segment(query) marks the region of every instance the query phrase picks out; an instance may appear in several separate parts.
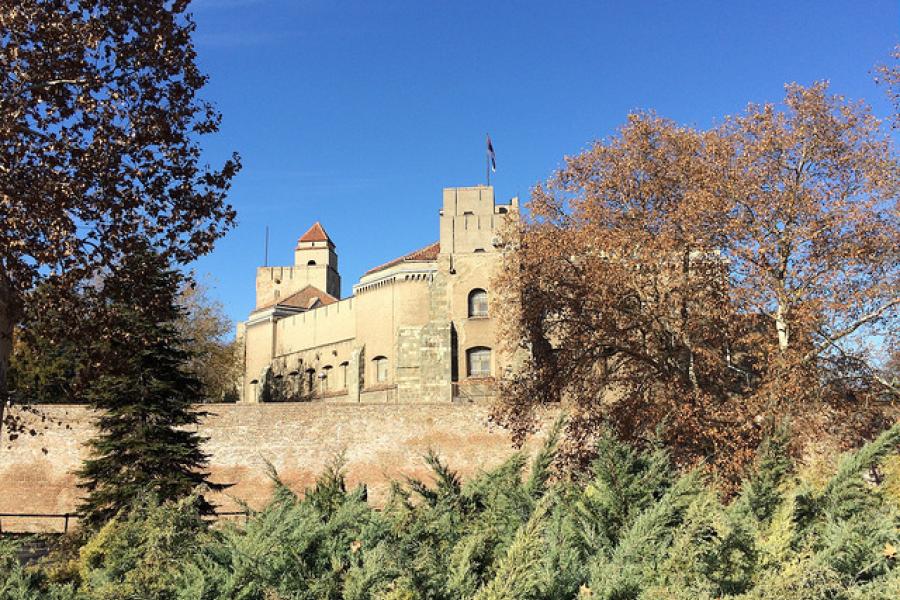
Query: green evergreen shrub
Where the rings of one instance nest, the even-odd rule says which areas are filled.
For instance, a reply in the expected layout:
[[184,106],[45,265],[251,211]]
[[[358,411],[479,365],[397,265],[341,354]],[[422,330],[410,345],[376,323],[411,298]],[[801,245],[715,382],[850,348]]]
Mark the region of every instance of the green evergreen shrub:
[[147,497],[94,533],[79,552],[79,576],[64,586],[50,578],[53,562],[26,567],[19,565],[7,544],[0,547],[0,600],[50,598],[61,600],[153,599],[194,600],[472,600],[476,599],[591,600],[885,600],[900,597],[900,511],[887,482],[872,473],[887,473],[898,455],[899,425],[857,452],[847,453],[833,471],[807,475],[792,464],[779,437],[769,441],[737,498],[726,503],[700,469],[679,475],[661,450],[638,451],[608,436],[599,441],[597,462],[586,478],[553,480],[553,439],[529,465],[522,454],[463,483],[457,474],[433,452],[424,457],[432,472],[431,481],[409,479],[394,484],[390,502],[380,511],[369,506],[365,488],[348,489],[339,457],[303,495],[291,491],[271,469],[275,490],[269,503],[246,520],[206,526],[195,498],[159,504]]
[[196,571],[191,562],[208,540],[205,524],[200,515],[200,502],[196,496],[191,496],[176,503],[159,503],[152,497],[137,503],[130,511],[121,513],[107,523],[81,548],[79,565],[82,595],[93,600],[161,600],[183,597],[191,588],[192,574]]

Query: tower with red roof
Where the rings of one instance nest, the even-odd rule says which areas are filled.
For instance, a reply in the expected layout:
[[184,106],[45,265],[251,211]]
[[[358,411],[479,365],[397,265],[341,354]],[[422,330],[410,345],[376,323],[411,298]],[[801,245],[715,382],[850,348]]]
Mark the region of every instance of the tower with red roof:
[[341,280],[338,268],[338,258],[335,250],[335,246],[320,222],[315,222],[310,229],[299,238],[297,247],[295,249],[295,268],[304,268],[308,271],[307,279],[309,284],[338,299],[341,297]]

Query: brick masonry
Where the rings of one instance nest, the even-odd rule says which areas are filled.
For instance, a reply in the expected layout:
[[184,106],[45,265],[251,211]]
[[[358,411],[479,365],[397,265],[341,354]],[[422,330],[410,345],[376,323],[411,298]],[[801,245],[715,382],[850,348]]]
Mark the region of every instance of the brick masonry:
[[[224,510],[236,510],[238,498],[257,508],[271,495],[272,485],[265,474],[267,460],[291,488],[300,491],[312,483],[327,464],[343,451],[347,464],[348,484],[367,483],[371,500],[378,505],[387,498],[390,480],[405,476],[428,477],[422,457],[429,448],[435,449],[452,467],[466,477],[499,464],[514,452],[508,434],[488,424],[488,407],[476,404],[348,404],[315,402],[275,404],[221,404],[204,406],[211,412],[202,425],[214,481],[235,484],[212,499]],[[82,406],[50,405],[38,407],[37,414],[19,413],[26,425],[26,433],[10,443],[6,431],[0,449],[0,513],[64,513],[74,511],[79,496],[73,471],[85,454],[84,442],[92,436],[92,413]],[[63,521],[4,519],[0,523],[4,531],[36,531],[59,530]],[[525,450],[532,453],[539,441],[535,438]],[[38,435],[27,435],[32,427]]]

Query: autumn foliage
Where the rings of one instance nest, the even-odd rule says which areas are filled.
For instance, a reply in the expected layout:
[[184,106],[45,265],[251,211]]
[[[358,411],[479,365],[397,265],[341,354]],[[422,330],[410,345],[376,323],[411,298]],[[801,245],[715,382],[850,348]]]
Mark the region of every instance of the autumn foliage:
[[199,138],[218,131],[220,116],[213,106],[198,95],[207,79],[197,66],[192,37],[195,26],[184,0],[88,0],[0,0],[0,149],[0,394],[4,393],[13,328],[21,318],[27,295],[36,285],[49,280],[58,285],[88,278],[145,242],[180,264],[210,251],[214,242],[234,224],[235,211],[224,201],[232,179],[241,167],[237,155],[223,160],[218,168],[204,164]]
[[783,105],[754,105],[709,131],[683,127],[651,113],[634,113],[614,136],[573,157],[547,182],[534,188],[529,207],[530,217],[509,234],[507,260],[497,283],[507,299],[502,328],[507,350],[518,354],[518,369],[505,383],[494,416],[522,439],[531,429],[538,406],[560,402],[569,410],[567,457],[578,463],[589,457],[595,435],[607,425],[623,438],[641,444],[661,439],[681,465],[706,462],[734,482],[768,432],[788,421],[800,446],[825,434],[848,446],[881,424],[884,402],[898,396],[896,385],[878,374],[877,351],[887,343],[897,324],[900,168],[888,131],[866,106],[831,94],[825,82],[808,87],[788,85]]

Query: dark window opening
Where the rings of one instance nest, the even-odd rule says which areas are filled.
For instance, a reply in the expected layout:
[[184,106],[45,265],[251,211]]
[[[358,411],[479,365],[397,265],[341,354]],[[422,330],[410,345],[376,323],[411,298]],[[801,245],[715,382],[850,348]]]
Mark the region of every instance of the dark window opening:
[[308,369],[306,372],[305,391],[311,394],[315,393],[315,369]]
[[348,385],[349,362],[343,362],[339,365],[340,375],[340,389],[347,389]]
[[459,367],[458,334],[454,325],[451,324],[451,370],[451,382],[459,382]]

